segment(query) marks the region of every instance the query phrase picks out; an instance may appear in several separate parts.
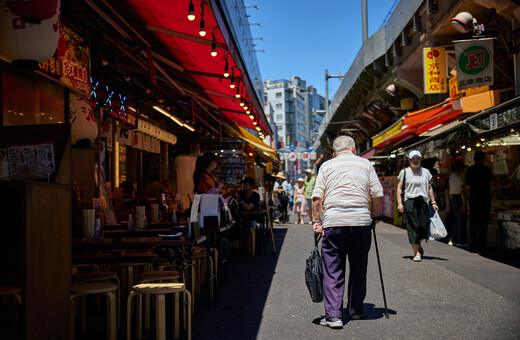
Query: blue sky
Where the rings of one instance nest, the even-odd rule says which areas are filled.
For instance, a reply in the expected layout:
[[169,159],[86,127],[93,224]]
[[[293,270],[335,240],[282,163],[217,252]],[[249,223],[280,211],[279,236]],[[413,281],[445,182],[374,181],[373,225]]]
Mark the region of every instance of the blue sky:
[[[291,75],[296,75],[317,89],[319,94],[325,97],[325,70],[334,75],[346,73],[362,44],[361,9],[361,0],[323,0],[319,1],[307,0],[246,0],[245,5],[256,5],[260,9],[247,8],[250,23],[261,23],[262,27],[251,25],[252,37],[261,37],[265,40],[254,40],[256,50],[265,50],[265,54],[258,51],[257,55],[263,80],[290,79]],[[368,0],[368,32],[369,36],[379,29],[383,21],[394,4],[394,0]],[[339,79],[329,79],[329,98],[331,101],[341,82]]]

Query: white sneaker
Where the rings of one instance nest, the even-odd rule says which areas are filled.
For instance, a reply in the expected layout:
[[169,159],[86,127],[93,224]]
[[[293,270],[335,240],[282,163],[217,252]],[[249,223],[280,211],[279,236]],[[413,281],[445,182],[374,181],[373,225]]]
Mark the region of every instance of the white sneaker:
[[326,318],[326,317],[321,320],[320,321],[320,325],[325,326],[327,326],[334,329],[342,329],[343,327],[343,323],[341,319],[339,318]]
[[449,246],[453,246],[453,242],[450,240],[448,243]]

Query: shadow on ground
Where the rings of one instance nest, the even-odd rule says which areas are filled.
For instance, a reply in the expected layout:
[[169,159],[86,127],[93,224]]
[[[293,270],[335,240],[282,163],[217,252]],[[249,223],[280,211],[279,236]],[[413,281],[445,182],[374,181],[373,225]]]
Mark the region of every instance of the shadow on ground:
[[[365,319],[359,320],[349,320],[348,313],[346,308],[343,309],[343,315],[342,319],[345,326],[348,322],[359,322],[365,320],[375,320],[380,319],[385,317],[386,312],[385,308],[375,308],[374,309],[375,305],[371,303],[366,303],[362,306],[364,307],[364,311],[367,315]],[[387,310],[389,317],[392,315],[396,315],[397,313],[395,310],[389,309]],[[317,318],[312,321],[314,324],[319,325],[321,320],[324,316]]]
[[[439,257],[429,256],[422,256],[422,260],[432,260],[445,261],[449,261],[449,259]],[[406,259],[413,260],[414,257],[412,256],[404,256],[401,258]]]
[[[249,255],[233,256],[229,264],[228,279],[222,286],[218,287],[216,299],[208,309],[206,301],[197,305],[193,320],[192,333],[193,339],[253,339],[257,336],[262,318],[264,308],[280,253],[288,229],[280,226],[274,229],[274,232],[277,254],[273,254],[272,244],[269,237],[261,250],[261,254],[253,257]],[[198,300],[205,300],[204,296]]]

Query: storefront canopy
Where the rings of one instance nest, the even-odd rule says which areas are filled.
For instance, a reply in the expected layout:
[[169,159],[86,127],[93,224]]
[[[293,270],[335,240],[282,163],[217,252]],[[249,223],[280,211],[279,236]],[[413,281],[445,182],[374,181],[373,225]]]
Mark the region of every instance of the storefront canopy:
[[247,142],[254,148],[265,154],[266,156],[270,157],[273,162],[279,162],[279,159],[277,151],[267,145],[260,139],[255,136],[243,128],[237,125],[224,124],[224,126],[229,133],[236,138],[243,140]]
[[[228,22],[219,5],[212,1],[195,2],[195,21],[187,20],[189,1],[153,0],[113,0],[107,7],[96,9],[113,26],[118,27],[122,36],[133,40],[142,47],[141,55],[149,62],[145,66],[150,67],[150,80],[154,81],[155,73],[168,79],[172,86],[180,95],[192,97],[199,105],[243,127],[255,129],[254,120],[266,135],[271,135],[272,131],[263,112],[263,108],[257,96],[233,37]],[[255,120],[249,118],[240,102],[243,97]],[[202,17],[206,32],[202,38],[199,34]],[[229,72],[229,77],[223,76],[226,65]],[[217,55],[211,56],[213,44]],[[235,88],[230,88],[231,83],[236,84]],[[240,99],[235,98],[238,92]]]
[[374,154],[384,152],[417,138],[422,134],[440,127],[449,123],[455,120],[462,115],[462,111],[460,107],[460,101],[456,98],[450,98],[442,102],[428,108],[408,113],[395,123],[384,131],[373,137],[373,144],[376,149]]

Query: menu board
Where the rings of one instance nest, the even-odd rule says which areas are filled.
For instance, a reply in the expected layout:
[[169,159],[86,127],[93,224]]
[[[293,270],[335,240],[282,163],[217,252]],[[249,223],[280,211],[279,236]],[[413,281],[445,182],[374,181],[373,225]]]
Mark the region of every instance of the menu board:
[[36,144],[12,146],[8,147],[8,156],[10,175],[13,178],[48,178],[55,171],[55,160],[53,143],[42,143],[40,144]]
[[225,185],[241,185],[242,178],[246,176],[246,157],[242,156],[224,156],[219,159],[219,163],[217,167],[213,172],[213,174],[218,180],[223,181]]

